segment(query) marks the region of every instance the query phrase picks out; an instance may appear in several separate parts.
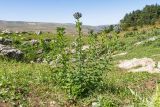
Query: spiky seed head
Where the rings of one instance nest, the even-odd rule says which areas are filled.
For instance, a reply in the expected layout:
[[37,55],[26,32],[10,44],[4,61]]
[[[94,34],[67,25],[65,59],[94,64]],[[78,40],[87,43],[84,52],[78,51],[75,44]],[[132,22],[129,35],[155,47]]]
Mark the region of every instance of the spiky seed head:
[[77,18],[77,20],[81,18],[82,16],[83,15],[79,12],[75,12],[77,13],[73,13],[75,14],[73,15],[76,20]]

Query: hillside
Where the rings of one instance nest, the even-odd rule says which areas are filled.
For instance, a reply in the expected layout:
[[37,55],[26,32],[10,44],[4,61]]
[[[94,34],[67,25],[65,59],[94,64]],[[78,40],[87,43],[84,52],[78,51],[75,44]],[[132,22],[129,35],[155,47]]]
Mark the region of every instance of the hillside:
[[[73,24],[69,24],[65,23],[67,24],[63,23],[65,24],[61,23],[63,24],[57,23],[52,23],[36,22],[31,22],[15,21],[6,21],[0,20],[0,29],[4,30],[7,29],[11,31],[27,31],[25,32],[32,31],[38,31],[51,32],[56,33],[56,28],[59,27],[65,27],[66,29],[66,33],[69,34],[75,34],[76,32],[75,25]],[[93,29],[94,31],[98,31],[102,29],[105,26],[90,26],[84,25],[83,27],[83,31],[85,34],[88,33],[89,30]]]
[[[81,107],[84,105],[87,107],[92,107],[92,104],[97,103],[105,107],[123,107],[127,106],[140,107],[148,107],[147,103],[154,103],[151,105],[159,105],[159,96],[160,94],[158,89],[155,88],[159,86],[160,76],[160,66],[157,64],[160,64],[160,53],[159,55],[160,47],[160,29],[154,29],[142,31],[141,32],[137,31],[127,32],[122,36],[118,35],[119,38],[117,38],[117,34],[113,34],[112,38],[108,38],[104,35],[99,34],[98,38],[90,38],[90,36],[83,36],[81,42],[85,43],[83,47],[83,54],[87,56],[84,58],[90,61],[84,61],[82,73],[77,70],[78,66],[76,65],[79,63],[72,58],[76,59],[79,54],[76,50],[77,48],[73,43],[80,43],[75,41],[76,36],[74,37],[67,36],[67,38],[60,39],[59,35],[56,35],[57,38],[51,38],[51,42],[47,40],[47,35],[37,36],[35,41],[34,34],[30,36],[32,40],[28,39],[28,36],[22,34],[21,36],[12,34],[11,36],[5,35],[1,35],[2,44],[0,50],[2,50],[5,56],[8,51],[8,56],[13,55],[13,59],[15,57],[14,52],[21,53],[14,49],[16,48],[21,50],[24,55],[22,59],[19,54],[21,61],[16,61],[10,58],[8,59],[5,57],[0,56],[0,71],[1,83],[0,87],[2,91],[0,94],[0,105],[4,105],[7,107],[11,105],[18,106],[20,105],[33,107],[37,105],[42,105],[50,107],[62,107],[66,106],[71,107]],[[58,56],[65,52],[65,50],[61,51],[62,49],[58,47],[59,43],[65,43],[64,48],[70,53],[66,54],[69,59],[66,64],[71,68],[64,69],[58,66],[62,63],[54,61],[61,60]],[[76,102],[71,103],[68,91],[70,88],[74,89],[76,93],[70,93],[78,98],[71,99]],[[11,46],[15,48],[10,48],[7,46],[3,46],[8,42],[10,43],[8,39],[12,40]],[[81,86],[83,80],[85,85],[77,89],[77,87]],[[108,65],[106,66],[111,70],[105,69],[103,65]],[[87,89],[86,90],[87,95],[84,94],[83,89]],[[114,52],[108,54],[108,49]],[[92,54],[99,56],[95,58]],[[112,56],[111,59],[107,57],[105,56]],[[86,96],[81,98],[80,95]],[[69,86],[65,83],[69,82]],[[64,84],[67,88],[63,88]],[[127,66],[132,66],[126,69]],[[64,73],[61,71],[65,69]],[[88,58],[92,58],[93,56],[93,60]],[[103,83],[101,88],[101,82]],[[64,39],[65,42],[61,41]],[[96,103],[95,99],[98,100]],[[154,92],[157,91],[157,94]],[[94,46],[98,46],[97,48]],[[106,51],[107,53],[103,53]],[[99,57],[101,58],[99,61]],[[61,83],[63,83],[61,87]],[[8,50],[11,49],[12,51]]]
[[[143,10],[138,10],[126,15],[121,21],[122,29],[120,25],[111,25],[107,27],[103,26],[83,26],[81,19],[83,15],[79,12],[74,13],[75,24],[46,23],[40,22],[5,21],[0,21],[0,29],[4,30],[7,29],[11,31],[27,31],[18,33],[12,32],[7,33],[2,31],[0,35],[0,107],[160,107],[160,31],[160,27],[158,23],[160,15],[159,10],[160,5],[147,5]],[[40,34],[35,34],[34,31],[44,31]],[[88,32],[91,29],[97,32]],[[148,13],[142,15],[143,11]],[[54,32],[52,33],[43,33],[45,32]],[[77,34],[76,37],[72,35]]]
[[132,13],[127,13],[123,19],[121,21],[121,25],[123,29],[125,29],[129,27],[134,27],[141,26],[141,27],[145,25],[153,25],[157,22],[159,22],[160,18],[160,5],[156,4],[154,5],[147,5],[141,10],[137,10],[130,12]]

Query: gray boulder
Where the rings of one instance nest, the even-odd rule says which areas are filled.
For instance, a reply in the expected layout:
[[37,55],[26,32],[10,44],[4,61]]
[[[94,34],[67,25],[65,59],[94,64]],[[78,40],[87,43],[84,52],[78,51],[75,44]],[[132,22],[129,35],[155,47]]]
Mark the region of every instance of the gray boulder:
[[13,41],[10,39],[6,39],[2,37],[0,37],[0,44],[7,45],[11,45]]
[[22,59],[24,54],[22,54],[24,53],[19,50],[12,47],[0,44],[0,54],[1,56],[5,56],[9,58],[12,58],[18,60]]
[[11,45],[12,44],[12,40],[10,39],[5,39],[3,43],[5,45]]

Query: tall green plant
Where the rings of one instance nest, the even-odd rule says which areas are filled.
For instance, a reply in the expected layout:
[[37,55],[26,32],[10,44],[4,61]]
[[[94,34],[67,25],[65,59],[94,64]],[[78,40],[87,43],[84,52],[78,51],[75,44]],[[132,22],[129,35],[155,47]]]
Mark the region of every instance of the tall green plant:
[[79,66],[79,71],[83,70],[82,69],[83,60],[82,59],[82,22],[80,22],[80,18],[82,17],[82,14],[78,12],[77,12],[73,15],[76,20],[76,28],[78,33],[78,37],[76,41],[77,41],[77,46],[76,50],[78,54]]
[[67,53],[65,51],[66,46],[65,41],[64,35],[65,33],[65,28],[58,27],[57,30],[57,37],[56,42],[57,40],[56,47],[55,46],[56,50],[55,51],[57,52],[56,59],[55,59],[58,66],[56,67],[58,67],[57,72],[58,74],[57,79],[60,79],[62,84],[59,85],[63,85],[64,83],[62,82],[66,81],[62,79],[66,79],[65,78],[67,74],[67,60],[68,62]]
[[[57,31],[58,35],[57,39],[58,41],[57,45],[60,51],[59,51],[61,56],[59,65],[56,69],[55,75],[54,73],[53,75],[55,80],[58,86],[66,91],[68,97],[75,100],[81,98],[91,95],[95,90],[101,90],[104,82],[103,79],[103,73],[108,69],[105,69],[109,66],[107,66],[110,60],[108,58],[109,50],[105,50],[104,54],[103,52],[102,54],[103,48],[102,44],[105,44],[99,42],[96,35],[92,35],[89,44],[89,49],[85,50],[82,49],[83,45],[82,35],[82,23],[80,20],[80,19],[82,16],[82,14],[78,12],[74,14],[74,18],[76,19],[76,27],[78,35],[76,42],[76,53],[70,53],[66,52],[66,48],[64,36],[64,29],[60,28]],[[72,61],[73,57],[76,60]]]

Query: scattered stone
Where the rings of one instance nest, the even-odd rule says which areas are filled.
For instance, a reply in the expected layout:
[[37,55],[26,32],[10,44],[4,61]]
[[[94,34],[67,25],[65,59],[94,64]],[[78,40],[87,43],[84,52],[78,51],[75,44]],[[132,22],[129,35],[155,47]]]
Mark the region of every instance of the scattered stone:
[[112,56],[112,57],[123,56],[128,54],[128,52],[122,52],[124,53],[120,53]]
[[154,41],[158,39],[158,37],[154,36],[156,37],[149,38],[148,41]]
[[72,58],[71,61],[72,62],[76,62],[77,61],[76,58]]
[[93,102],[92,105],[92,107],[101,107],[100,103],[98,102]]
[[152,59],[148,58],[144,58],[140,59],[135,58],[131,60],[128,60],[120,61],[119,67],[125,69],[129,69],[139,66],[145,66],[149,64],[155,65],[155,63]]
[[127,60],[121,61],[120,62],[118,65],[119,68],[128,70],[130,72],[141,72],[145,71],[151,73],[160,73],[160,63],[159,61],[157,66],[156,67],[156,62],[152,60],[154,59],[148,58],[143,58],[139,59],[135,58],[131,60]]
[[83,52],[84,51],[89,49],[89,45],[85,45],[83,46],[82,47]]
[[[90,48],[89,45],[85,45],[83,46],[82,47],[82,51],[85,51],[89,49]],[[69,49],[69,51],[71,54],[75,54],[76,53],[76,49]]]
[[11,32],[7,29],[5,30],[4,31],[3,29],[2,34],[11,34]]
[[37,51],[37,54],[42,54],[43,53],[43,49],[41,49]]
[[138,42],[133,45],[138,46],[144,43],[144,41],[140,41],[142,42]]
[[56,101],[51,101],[50,100],[49,105],[48,107],[60,107]]
[[0,44],[7,45],[11,45],[12,44],[12,40],[10,39],[6,39],[2,37],[0,37]]
[[45,59],[43,59],[42,63],[48,64],[48,61]]
[[3,43],[5,45],[11,45],[12,44],[12,40],[10,39],[5,39]]
[[5,56],[9,58],[13,58],[14,59],[19,60],[23,58],[23,52],[22,52],[19,50],[12,47],[0,44],[0,55]]
[[153,37],[152,37],[146,40],[139,42],[138,42],[133,45],[137,46],[143,44],[148,41],[148,42],[157,40],[158,38],[159,37],[155,36]]
[[56,103],[55,101],[51,101],[50,103],[50,107],[55,107]]
[[75,54],[76,52],[75,48],[74,50],[73,48],[71,51],[72,54]]
[[36,61],[38,63],[40,63],[44,60],[42,58],[38,58]]
[[31,45],[38,45],[39,43],[39,41],[38,40],[34,40],[34,39],[30,41]]
[[51,66],[55,65],[54,64],[54,61],[50,61],[49,64]]
[[79,45],[75,42],[72,42],[71,46],[74,48]]
[[34,64],[34,61],[30,61],[31,64]]

